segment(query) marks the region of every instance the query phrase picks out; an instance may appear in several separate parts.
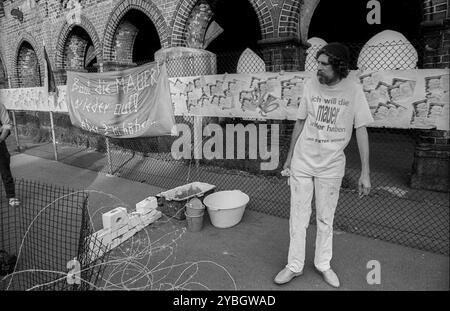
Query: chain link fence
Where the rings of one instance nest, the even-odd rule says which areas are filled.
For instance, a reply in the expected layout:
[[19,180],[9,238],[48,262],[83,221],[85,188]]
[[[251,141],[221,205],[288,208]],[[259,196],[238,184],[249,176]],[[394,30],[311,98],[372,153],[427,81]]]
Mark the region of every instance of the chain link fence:
[[[345,43],[349,50],[350,54],[350,70],[371,70],[375,71],[382,70],[398,70],[415,69],[420,68],[423,62],[423,54],[425,42],[422,40],[415,40],[410,42],[406,42],[401,40],[394,40],[375,43],[369,43],[365,44],[357,43]],[[305,62],[305,71],[317,71],[316,55],[322,46],[312,45],[307,51],[308,55]]]
[[[290,191],[285,178],[279,175],[289,147],[294,122],[290,121],[267,120],[263,121],[246,120],[238,118],[201,117],[202,129],[209,123],[219,124],[223,129],[228,124],[254,124],[258,127],[263,124],[273,131],[278,130],[272,143],[279,145],[279,156],[275,170],[261,170],[261,164],[269,161],[259,154],[254,158],[250,158],[251,152],[247,143],[243,158],[238,160],[238,150],[234,149],[234,159],[194,159],[194,149],[203,147],[209,138],[201,136],[201,145],[194,147],[194,138],[190,137],[190,159],[175,159],[171,148],[178,137],[163,137],[124,139],[108,139],[73,127],[67,114],[55,113],[56,141],[107,153],[109,163],[99,170],[106,173],[168,189],[195,181],[207,182],[216,186],[218,190],[240,189],[251,197],[248,209],[280,217],[289,217]],[[336,229],[445,255],[449,255],[449,192],[419,190],[411,187],[411,176],[419,131],[412,129],[369,128],[371,179],[373,189],[369,197],[359,198],[357,188],[360,171],[360,160],[355,136],[352,138],[346,150],[347,163],[334,223]],[[419,53],[411,50],[411,46],[398,42],[387,46],[369,46],[363,52],[361,44],[348,44],[352,57],[352,70],[359,65],[368,70],[386,70],[415,68],[421,64],[421,42],[413,43]],[[20,135],[35,135],[42,142],[50,138],[48,113],[16,115]],[[189,58],[166,61],[170,77],[189,75],[193,66],[198,70],[209,71],[211,60]],[[217,73],[236,72],[239,53],[224,55],[217,59]],[[195,117],[176,116],[176,124],[186,124],[194,132]],[[257,59],[250,57],[247,61],[250,68]],[[223,139],[224,147],[231,138],[227,136]],[[305,69],[311,68],[314,63],[305,63]],[[310,223],[315,223],[314,208]],[[364,56],[358,62],[358,55]],[[83,162],[73,164],[83,166]]]
[[[12,272],[0,278],[0,290],[85,290],[92,289],[92,285],[96,283],[104,268],[102,264],[106,256],[93,256],[89,247],[93,230],[88,210],[88,194],[84,192],[39,182],[21,179],[15,181],[16,193],[22,203],[17,207],[9,206],[8,201],[3,192],[0,192],[0,249],[16,257],[16,262]],[[69,261],[79,265],[81,284],[67,282]]]

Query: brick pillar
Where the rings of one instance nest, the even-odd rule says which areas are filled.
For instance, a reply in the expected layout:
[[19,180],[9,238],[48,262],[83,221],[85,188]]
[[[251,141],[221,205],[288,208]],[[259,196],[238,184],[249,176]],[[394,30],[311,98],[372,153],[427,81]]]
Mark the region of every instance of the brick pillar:
[[187,40],[186,41],[187,46],[192,48],[201,49],[204,47],[204,39],[207,28],[212,17],[213,13],[209,5],[205,0],[201,0],[194,8],[191,13],[188,19],[186,28],[187,28],[186,34]]
[[8,88],[8,78],[5,73],[3,68],[3,64],[0,58],[0,89]]
[[54,74],[56,85],[65,85],[67,80],[67,73],[66,69],[55,69],[53,72]]
[[282,70],[287,71],[300,71],[304,70],[304,66],[307,48],[298,38],[292,37],[277,38],[265,39],[258,41],[258,43],[261,48],[264,62],[266,63],[266,71],[273,72],[278,72]]
[[[417,139],[411,181],[411,188],[448,192],[449,190],[449,167],[450,147],[449,143],[450,131],[428,130],[416,130],[417,134]],[[449,68],[450,30],[450,21],[448,4],[446,0],[426,0],[423,5],[424,19],[422,23],[422,36],[424,40],[423,68]]]
[[448,192],[450,187],[449,178],[450,132],[446,131],[430,130],[417,130],[418,137],[414,155],[413,172],[411,178],[411,188],[437,191]]

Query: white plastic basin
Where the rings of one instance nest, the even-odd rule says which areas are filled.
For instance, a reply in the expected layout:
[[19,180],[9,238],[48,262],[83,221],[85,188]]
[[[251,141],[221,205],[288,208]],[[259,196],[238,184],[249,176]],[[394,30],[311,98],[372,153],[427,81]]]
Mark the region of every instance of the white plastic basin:
[[241,191],[239,190],[233,190],[229,191],[220,191],[206,196],[203,202],[206,207],[212,223],[216,228],[228,228],[234,226],[240,222],[244,213],[246,206],[249,201],[249,196]]

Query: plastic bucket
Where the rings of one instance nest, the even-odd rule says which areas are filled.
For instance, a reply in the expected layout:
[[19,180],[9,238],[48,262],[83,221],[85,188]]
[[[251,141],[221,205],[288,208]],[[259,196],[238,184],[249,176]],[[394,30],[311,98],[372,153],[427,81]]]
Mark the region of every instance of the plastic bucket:
[[191,207],[186,206],[186,210],[185,213],[186,217],[188,215],[194,217],[199,216],[204,214],[204,209],[193,208]]
[[204,211],[203,213],[199,215],[193,216],[190,215],[185,212],[186,219],[187,223],[187,227],[188,231],[193,232],[197,232],[201,230],[203,226],[203,219]]
[[[185,205],[186,209],[186,215],[193,216],[198,216],[203,215],[205,208],[205,207],[198,198],[193,198],[195,199],[192,199]],[[196,202],[191,202],[194,200],[196,200]]]
[[241,191],[239,190],[234,190],[230,191],[221,191],[208,195],[203,201],[207,208],[212,224],[218,228],[228,228],[234,226],[240,222],[243,216],[246,206],[249,201],[249,196]]

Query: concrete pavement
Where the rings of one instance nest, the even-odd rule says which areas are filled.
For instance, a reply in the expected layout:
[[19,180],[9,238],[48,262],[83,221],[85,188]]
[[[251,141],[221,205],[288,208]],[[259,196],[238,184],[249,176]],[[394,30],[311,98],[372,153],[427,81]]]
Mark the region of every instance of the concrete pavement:
[[[315,271],[313,265],[315,226],[311,225],[308,229],[306,264],[304,271],[304,275],[283,286],[278,286],[273,283],[273,278],[286,262],[289,239],[288,220],[247,210],[240,224],[232,228],[224,229],[214,228],[206,215],[203,230],[196,233],[185,231],[186,222],[164,217],[156,224],[146,227],[146,237],[150,238],[169,233],[177,234],[176,242],[171,249],[170,266],[171,280],[166,283],[173,284],[183,276],[183,267],[194,261],[198,270],[195,274],[196,282],[212,290],[332,290]],[[340,290],[449,290],[449,257],[406,247],[343,232],[335,232],[334,243],[334,252],[332,265],[342,281]],[[100,213],[112,208],[122,203],[132,210],[136,203],[149,195],[153,195],[165,189],[116,177],[110,177],[105,174],[51,160],[51,153],[43,157],[39,157],[28,154],[12,152],[11,165],[14,177],[78,189],[93,190],[90,196],[90,213],[94,215],[96,230],[100,225]],[[367,266],[372,259],[380,263],[380,284],[369,285],[366,277],[372,268]],[[95,158],[87,151],[74,155],[61,156],[64,162],[69,163],[70,158],[89,159],[91,166],[104,165],[104,158]],[[156,261],[161,260],[156,254],[154,260],[150,257],[146,265],[157,265]],[[42,152],[35,151],[35,155],[42,156]]]

